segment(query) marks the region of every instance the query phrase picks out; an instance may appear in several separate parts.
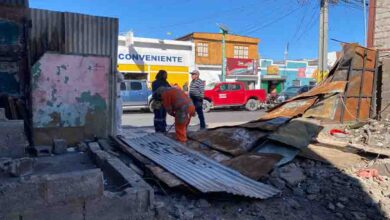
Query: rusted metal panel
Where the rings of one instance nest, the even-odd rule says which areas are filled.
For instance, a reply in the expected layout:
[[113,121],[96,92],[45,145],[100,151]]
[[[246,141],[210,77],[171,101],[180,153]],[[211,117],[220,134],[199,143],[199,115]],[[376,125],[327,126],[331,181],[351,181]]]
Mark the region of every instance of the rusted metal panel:
[[32,24],[30,35],[30,55],[31,63],[35,63],[37,61],[42,57],[45,52],[50,51],[65,52],[64,47],[64,30],[63,26],[64,21],[62,13],[53,11],[37,9],[31,9],[30,13]]
[[292,120],[288,123],[280,128],[276,131],[269,135],[267,138],[271,140],[289,145],[294,147],[300,149],[307,147],[311,141],[313,137],[317,136],[319,132],[322,128],[320,125],[319,121],[312,119],[298,118]]
[[338,94],[334,94],[336,95],[331,95],[327,96],[322,99],[321,99],[303,114],[303,117],[308,118],[312,118],[325,119],[334,120],[335,118],[336,110],[340,100],[340,95]]
[[139,153],[150,159],[178,177],[182,180],[203,193],[210,193],[225,192],[230,194],[263,199],[269,198],[280,193],[280,191],[271,186],[261,183],[244,176],[238,172],[222,165],[192,150],[187,148],[176,142],[161,134],[151,134],[141,138],[129,139],[123,139],[127,144]]
[[232,159],[224,161],[221,163],[239,172],[244,175],[253,179],[257,180],[266,175],[273,169],[275,165],[282,157],[281,155],[275,154],[248,153],[234,158]]
[[265,131],[274,131],[280,127],[282,125],[286,123],[290,120],[290,118],[282,117],[277,117],[266,121],[258,120],[235,126],[235,127],[239,127],[244,128],[253,129]]
[[[32,69],[32,90],[33,112],[33,128],[81,128],[85,130],[82,134],[87,135],[83,138],[92,137],[85,134],[94,134],[100,137],[105,136],[106,120],[101,120],[108,117],[108,105],[109,93],[108,76],[110,68],[110,64],[109,57],[93,56],[66,55],[50,53],[46,53],[39,61],[35,63]],[[40,143],[45,141],[39,140],[35,141]],[[63,134],[59,133],[57,138]]]
[[317,98],[318,97],[312,97],[304,99],[290,101],[276,108],[270,112],[269,112],[260,118],[262,120],[267,120],[275,118],[280,117],[292,118],[302,114],[316,102]]
[[272,154],[277,154],[282,156],[282,159],[275,165],[279,166],[283,165],[291,161],[297,156],[300,151],[300,149],[292,147],[288,145],[270,140],[266,140],[263,144],[262,142],[258,147],[257,146],[255,152],[261,153]]
[[210,147],[219,151],[230,154],[235,156],[240,155],[251,150],[259,139],[267,135],[267,133],[259,131],[251,130],[243,128],[218,128],[220,129],[202,131],[190,134],[189,133],[189,138],[193,139]]

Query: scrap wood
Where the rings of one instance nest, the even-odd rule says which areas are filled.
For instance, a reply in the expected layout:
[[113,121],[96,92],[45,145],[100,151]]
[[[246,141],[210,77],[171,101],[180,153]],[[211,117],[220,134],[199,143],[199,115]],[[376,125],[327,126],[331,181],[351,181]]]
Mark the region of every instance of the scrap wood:
[[137,164],[146,169],[170,188],[181,188],[190,189],[190,187],[182,181],[172,174],[166,171],[158,166],[150,160],[138,153],[134,150],[130,148],[124,143],[122,141],[120,138],[112,136],[109,137],[116,142],[120,150],[125,153],[129,156],[133,158]]

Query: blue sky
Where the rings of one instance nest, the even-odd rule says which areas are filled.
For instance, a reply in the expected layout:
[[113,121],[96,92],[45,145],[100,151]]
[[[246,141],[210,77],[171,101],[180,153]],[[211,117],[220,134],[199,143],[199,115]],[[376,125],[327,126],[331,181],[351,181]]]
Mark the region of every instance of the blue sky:
[[[218,32],[217,23],[222,23],[229,27],[232,33],[260,38],[259,51],[262,58],[283,59],[283,54],[287,43],[289,42],[289,59],[316,58],[318,46],[319,0],[197,0],[82,0],[73,1],[55,0],[30,0],[30,6],[34,8],[83,13],[93,15],[115,17],[119,18],[119,32],[134,31],[135,36],[168,39],[174,39],[192,32]],[[362,7],[355,5],[338,4],[340,5],[330,7],[329,22],[329,37],[342,41],[364,43],[364,24]],[[340,50],[339,43],[329,39],[329,51]]]

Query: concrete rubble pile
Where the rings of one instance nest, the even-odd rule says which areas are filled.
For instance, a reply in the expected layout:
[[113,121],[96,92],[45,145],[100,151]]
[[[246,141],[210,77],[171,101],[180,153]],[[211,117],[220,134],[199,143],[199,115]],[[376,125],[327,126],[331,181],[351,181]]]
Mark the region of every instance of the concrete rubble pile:
[[351,144],[365,144],[370,146],[386,148],[390,148],[390,120],[386,119],[381,121],[374,120],[370,120],[364,124],[360,127],[356,128],[352,126],[348,126],[345,130],[346,134],[346,137]]
[[[388,193],[390,180],[385,171],[375,166],[387,167],[390,163],[386,160],[390,155],[348,144],[349,137],[336,137],[329,134],[330,129],[345,128],[345,124],[352,124],[370,121],[364,129],[380,136],[380,132],[387,131],[387,124],[372,121],[368,118],[375,116],[374,96],[376,75],[376,51],[365,48],[355,44],[345,44],[343,50],[343,54],[324,81],[311,90],[275,107],[258,120],[237,126],[223,127],[190,133],[190,141],[183,147],[202,154],[250,178],[281,190],[276,203],[266,201],[250,203],[243,209],[242,203],[232,204],[232,199],[227,202],[216,202],[221,208],[202,208],[204,213],[200,214],[197,205],[201,201],[199,197],[176,195],[156,197],[164,203],[167,208],[164,213],[171,219],[211,219],[216,216],[251,219],[268,218],[283,218],[294,216],[298,218],[323,219],[381,219],[390,216],[390,198]],[[174,151],[181,152],[162,137],[158,141],[142,141],[133,134],[127,137],[120,137],[117,141],[127,153],[136,160],[138,164],[170,188],[184,188],[191,191],[197,188],[191,181],[157,159],[152,154],[172,153]],[[191,155],[184,154],[188,162],[195,163]],[[220,179],[220,184],[229,184],[224,180]],[[171,163],[180,163],[172,158]],[[156,192],[162,191],[155,187]],[[150,152],[141,149],[148,148]],[[222,208],[228,205],[232,208]]]
[[[75,146],[69,146],[64,139],[53,139],[53,145],[45,145],[30,147],[25,137],[23,123],[14,122],[5,118],[3,109],[0,109],[0,127],[6,125],[12,125],[9,130],[1,129],[0,156],[0,219],[10,220],[17,219],[35,220],[70,219],[108,219],[154,219],[154,189],[147,183],[132,169],[117,158],[117,154],[110,149],[110,144],[105,139],[100,139],[96,142],[91,141],[81,142]],[[10,135],[11,130],[15,133]]]

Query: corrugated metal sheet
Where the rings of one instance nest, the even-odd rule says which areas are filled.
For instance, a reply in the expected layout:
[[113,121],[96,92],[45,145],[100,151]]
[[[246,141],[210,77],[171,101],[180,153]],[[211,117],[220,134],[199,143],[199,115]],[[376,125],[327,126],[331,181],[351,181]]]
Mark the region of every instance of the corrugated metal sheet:
[[27,0],[0,0],[0,4],[8,5],[10,6],[25,7],[29,7],[29,1]]
[[200,154],[190,149],[189,149],[161,134],[151,134],[141,138],[127,139],[121,139],[125,142],[132,148],[141,154],[152,160],[190,185],[204,193],[221,192],[225,192],[237,195],[263,199],[269,198],[281,192],[280,191],[268,185],[255,181]]
[[31,16],[32,24],[30,42],[31,51],[30,52],[31,63],[34,64],[46,51],[54,51],[62,53],[71,54],[109,56],[111,59],[111,67],[109,75],[110,94],[109,113],[110,117],[106,119],[109,126],[108,133],[114,133],[115,117],[114,118],[116,94],[116,79],[117,59],[118,39],[118,18],[99,17],[74,13],[52,11],[37,9],[31,9]]

